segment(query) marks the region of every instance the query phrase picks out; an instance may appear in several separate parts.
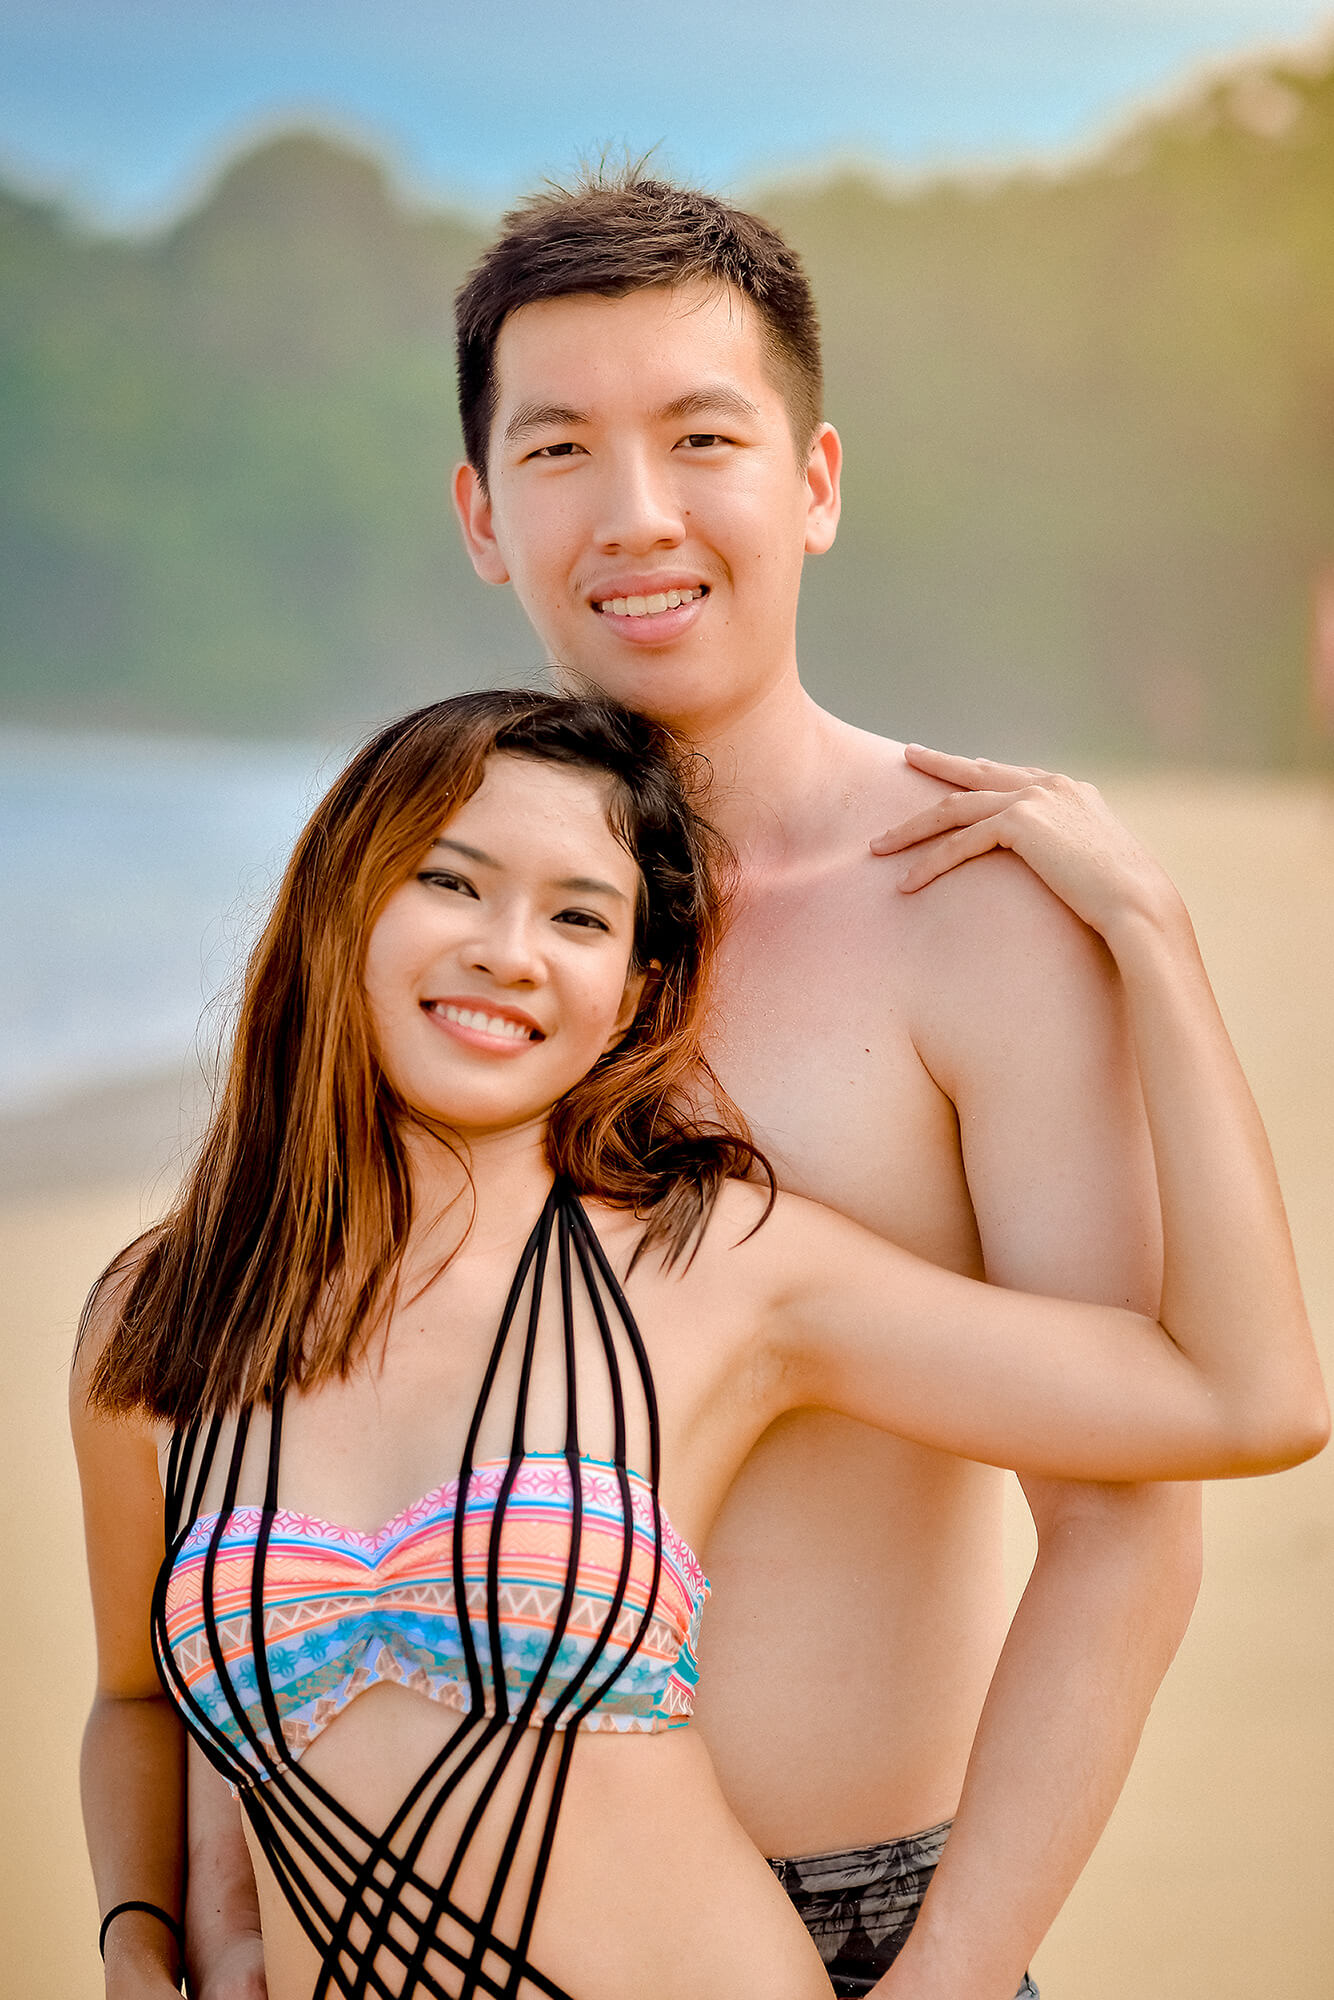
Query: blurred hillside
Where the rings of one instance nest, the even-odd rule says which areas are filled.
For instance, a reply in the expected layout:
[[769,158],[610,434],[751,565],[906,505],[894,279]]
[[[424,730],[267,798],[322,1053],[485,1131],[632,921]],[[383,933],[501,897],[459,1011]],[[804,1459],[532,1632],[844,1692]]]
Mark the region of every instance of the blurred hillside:
[[[1279,767],[1324,759],[1306,697],[1313,580],[1334,561],[1334,55],[1325,67],[1246,66],[1140,123],[1104,153],[1064,172],[899,188],[854,178],[752,196],[806,254],[827,328],[830,413],[848,445],[847,505],[837,550],[808,569],[802,652],[812,690],[855,719],[902,734],[1047,758],[1191,759]],[[458,451],[449,324],[450,296],[484,239],[476,223],[406,205],[378,164],[327,139],[299,133],[238,159],[199,208],[165,234],[142,241],[87,236],[62,212],[0,191],[0,718],[70,725],[328,733],[481,678],[528,674],[540,650],[506,594],[474,583],[447,513],[447,476]]]

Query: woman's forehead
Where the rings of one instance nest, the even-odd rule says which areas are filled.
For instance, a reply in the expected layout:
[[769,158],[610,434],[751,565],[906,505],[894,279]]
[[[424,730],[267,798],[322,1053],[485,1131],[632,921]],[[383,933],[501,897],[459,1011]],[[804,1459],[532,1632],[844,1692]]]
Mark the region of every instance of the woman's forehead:
[[470,834],[498,850],[494,858],[520,859],[567,856],[584,850],[601,856],[601,866],[635,878],[639,871],[617,828],[613,811],[618,785],[610,772],[506,751],[488,756],[480,786],[451,816],[440,830],[456,840],[468,841]]

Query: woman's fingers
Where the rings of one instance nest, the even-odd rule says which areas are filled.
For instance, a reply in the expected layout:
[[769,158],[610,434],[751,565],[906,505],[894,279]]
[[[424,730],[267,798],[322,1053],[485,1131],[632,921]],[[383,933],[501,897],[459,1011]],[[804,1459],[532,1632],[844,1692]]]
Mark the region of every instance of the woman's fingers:
[[1009,832],[1010,826],[1004,815],[993,810],[968,823],[956,827],[920,844],[899,879],[898,888],[903,893],[915,892],[961,864],[995,849],[1010,846]]
[[1088,925],[1110,940],[1116,926],[1132,916],[1161,916],[1180,901],[1164,872],[1109,810],[1095,787],[1057,774],[929,753],[934,775],[964,787],[947,793],[870,844],[877,855],[902,854],[905,862],[897,887],[906,894],[916,891],[953,869],[994,849],[1006,849],[1017,855]]
[[1094,786],[1032,767],[1011,766],[984,759],[960,757],[912,745],[904,753],[914,767],[952,787],[870,843],[877,856],[901,855],[905,863],[897,885],[903,893],[913,893],[960,865],[998,848],[1014,852],[1086,923],[1103,934],[1132,911],[1162,910],[1176,895],[1158,867],[1109,810]]
[[956,788],[871,841],[871,852],[881,856],[894,854],[958,825],[975,824],[981,817],[1002,811],[1014,802],[1015,796],[1031,789],[1065,786],[1069,781],[1035,767],[1013,766],[986,759],[959,756],[914,744],[905,745],[904,757],[913,767]]
[[913,743],[904,746],[905,760],[914,767],[962,788],[1012,791],[1050,775],[1036,767],[1018,767],[983,758],[964,757]]
[[960,826],[974,824],[1005,809],[1013,803],[1015,795],[1012,791],[974,791],[948,792],[870,842],[872,851],[879,856],[894,854]]

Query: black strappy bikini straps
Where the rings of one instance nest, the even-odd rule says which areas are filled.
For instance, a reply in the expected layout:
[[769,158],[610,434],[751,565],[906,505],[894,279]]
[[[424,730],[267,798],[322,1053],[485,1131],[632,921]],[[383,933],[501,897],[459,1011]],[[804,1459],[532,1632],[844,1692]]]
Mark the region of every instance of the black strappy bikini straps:
[[[288,1752],[267,1657],[264,1570],[278,1502],[283,1392],[272,1400],[264,1501],[254,1551],[248,1619],[256,1685],[247,1702],[228,1667],[214,1603],[215,1577],[248,1437],[249,1411],[238,1417],[221,1508],[211,1530],[203,1568],[204,1621],[211,1662],[248,1760],[192,1696],[167,1644],[165,1597],[170,1565],[196,1518],[218,1446],[220,1421],[189,1426],[174,1439],[167,1475],[168,1554],[153,1605],[153,1638],[164,1680],[213,1763],[238,1784],[254,1834],[301,1929],[321,1957],[313,2000],[518,2000],[521,1991],[548,2000],[570,2000],[528,1957],[581,1721],[604,1700],[643,1642],[658,1604],[663,1564],[658,1408],[647,1351],[608,1260],[574,1191],[557,1182],[521,1254],[472,1413],[459,1471],[452,1559],[453,1590],[470,1705],[381,1832],[374,1833]],[[526,1457],[530,1391],[551,1318],[557,1323],[565,1398],[563,1459],[569,1475],[571,1515],[568,1550],[548,1642],[521,1699],[505,1684],[501,1545],[509,1501]],[[576,1671],[562,1681],[557,1672],[577,1596],[584,1511],[580,1409],[580,1361],[612,1415],[614,1468],[624,1524],[621,1559],[608,1602]],[[479,1440],[505,1358],[521,1340],[508,1459],[489,1523],[483,1607],[468,1604],[463,1535]],[[648,1437],[654,1568],[647,1603],[608,1661],[630,1583],[635,1527],[627,1454],[630,1396]],[[467,1778],[476,1792],[437,1882],[420,1872],[424,1844]],[[500,1845],[482,1910],[464,1910],[455,1891],[463,1863],[483,1829]],[[536,1851],[526,1884],[515,1873],[546,1777],[550,1792],[534,1827]],[[596,1338],[579,1353],[579,1302],[590,1311]],[[559,1284],[559,1315],[543,1313],[551,1267]],[[500,1935],[501,1911],[517,1887],[520,1913]],[[499,1803],[510,1771],[519,1793],[516,1805]]]

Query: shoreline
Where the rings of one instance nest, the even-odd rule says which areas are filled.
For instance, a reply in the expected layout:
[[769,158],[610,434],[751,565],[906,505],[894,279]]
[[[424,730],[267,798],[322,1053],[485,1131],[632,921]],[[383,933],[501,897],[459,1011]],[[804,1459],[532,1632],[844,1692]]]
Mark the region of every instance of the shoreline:
[[0,1204],[7,1205],[76,1192],[96,1195],[108,1189],[161,1186],[164,1205],[201,1134],[211,1101],[209,1085],[199,1065],[192,1060],[143,1076],[93,1086],[18,1112],[0,1113]]

